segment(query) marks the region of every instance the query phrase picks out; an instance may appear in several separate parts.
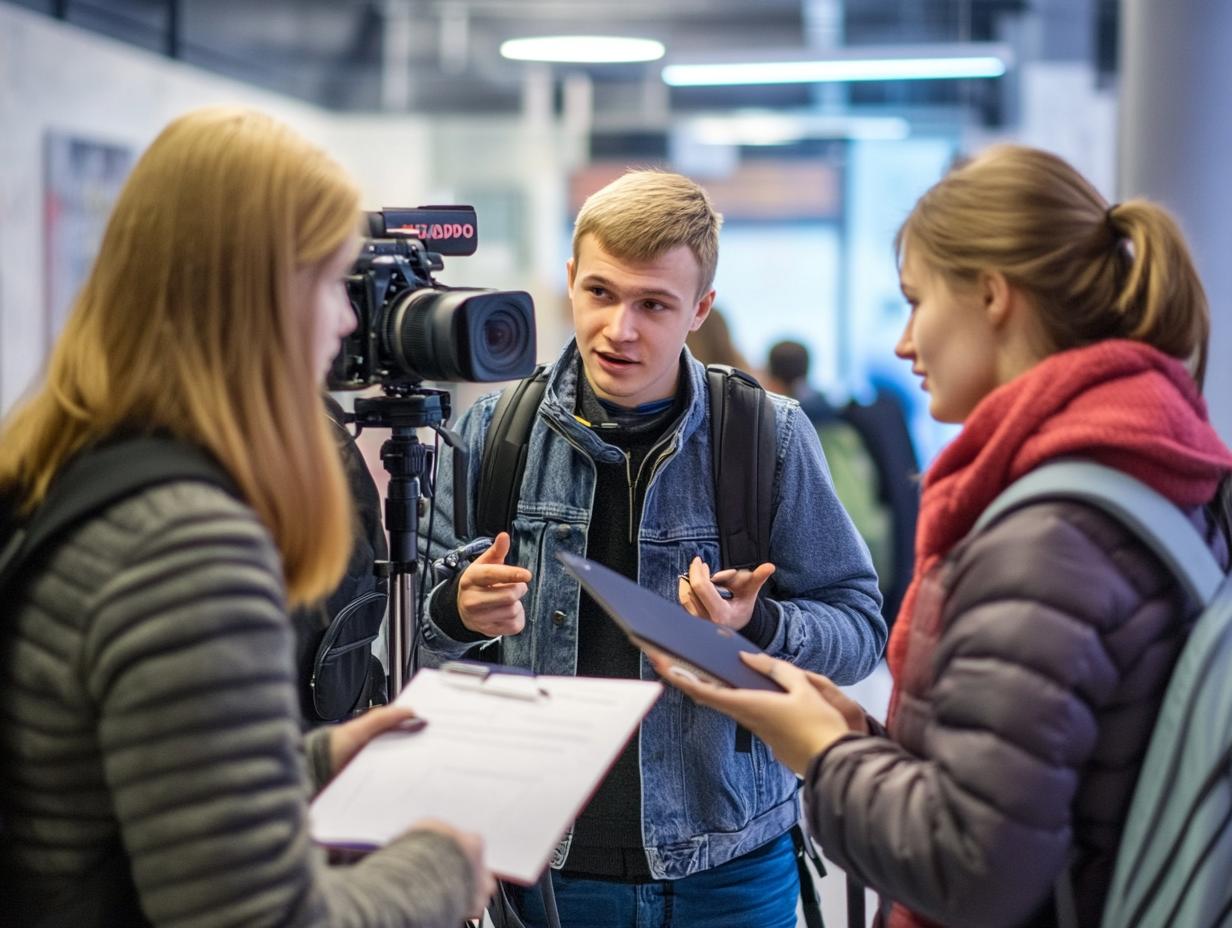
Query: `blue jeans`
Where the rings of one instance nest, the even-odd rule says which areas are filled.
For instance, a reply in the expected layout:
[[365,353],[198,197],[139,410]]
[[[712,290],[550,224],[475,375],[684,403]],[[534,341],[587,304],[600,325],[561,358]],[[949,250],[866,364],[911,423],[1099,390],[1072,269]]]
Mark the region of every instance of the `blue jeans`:
[[[553,871],[553,883],[562,928],[795,928],[799,879],[790,832],[762,847],[715,868],[677,880],[635,884],[576,878]],[[537,888],[509,887],[511,899],[528,928],[543,928],[547,924]]]

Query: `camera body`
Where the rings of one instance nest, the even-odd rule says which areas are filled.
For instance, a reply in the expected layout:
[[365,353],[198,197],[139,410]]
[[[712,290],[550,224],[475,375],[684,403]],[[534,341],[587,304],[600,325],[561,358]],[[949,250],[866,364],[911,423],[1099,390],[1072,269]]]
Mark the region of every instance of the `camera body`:
[[442,255],[473,255],[477,245],[477,216],[470,206],[431,206],[412,209],[389,209],[367,213],[368,233],[345,284],[358,321],[355,331],[345,338],[329,374],[329,388],[335,390],[359,389],[375,384],[386,386],[413,385],[423,381],[499,382],[527,377],[535,368],[536,344],[533,301],[527,292],[441,286],[431,276],[443,268]]

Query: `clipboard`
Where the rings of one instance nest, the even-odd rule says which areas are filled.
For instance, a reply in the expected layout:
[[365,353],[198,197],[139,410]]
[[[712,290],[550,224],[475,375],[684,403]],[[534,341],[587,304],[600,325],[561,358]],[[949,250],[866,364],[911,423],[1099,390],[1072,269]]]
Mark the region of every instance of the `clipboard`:
[[310,806],[310,831],[317,844],[370,851],[394,840],[421,819],[437,819],[483,836],[487,865],[499,878],[531,886],[547,866],[561,836],[578,815],[664,688],[657,681],[532,675],[479,664],[456,663],[419,671],[395,701],[410,707],[428,724],[416,732],[392,731],[372,739],[320,793]]
[[769,678],[747,666],[740,657],[741,653],[762,653],[758,647],[737,632],[690,614],[682,606],[661,597],[605,566],[567,552],[558,552],[557,557],[565,569],[603,609],[639,649],[648,652],[663,651],[671,661],[702,680],[739,688],[780,692],[784,689]]

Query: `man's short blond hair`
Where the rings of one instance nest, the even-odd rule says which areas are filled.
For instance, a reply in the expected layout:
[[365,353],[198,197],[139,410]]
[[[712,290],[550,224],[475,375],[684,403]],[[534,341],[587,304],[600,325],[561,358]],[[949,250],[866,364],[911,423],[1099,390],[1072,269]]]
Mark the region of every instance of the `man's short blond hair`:
[[704,189],[690,179],[679,174],[656,170],[629,171],[587,198],[576,219],[572,241],[573,259],[577,262],[580,243],[584,236],[592,234],[602,248],[620,260],[640,263],[653,260],[681,245],[687,246],[698,262],[700,270],[699,296],[711,288],[717,267],[719,231],[723,221]]

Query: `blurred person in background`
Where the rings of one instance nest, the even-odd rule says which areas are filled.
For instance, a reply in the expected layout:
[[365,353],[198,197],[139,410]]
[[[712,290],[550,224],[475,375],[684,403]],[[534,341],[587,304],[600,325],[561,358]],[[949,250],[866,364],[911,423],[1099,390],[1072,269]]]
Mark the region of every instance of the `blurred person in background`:
[[[807,347],[797,340],[782,340],[772,345],[768,353],[766,374],[763,379],[767,388],[796,400],[816,430],[836,492],[869,549],[884,598],[894,568],[892,534],[894,527],[893,515],[885,498],[882,479],[877,464],[859,431],[842,417],[826,396],[814,389],[809,383],[810,355]],[[883,599],[883,613],[889,622],[892,614]]]
[[1176,222],[1161,207],[1142,199],[1109,205],[1088,181],[1055,155],[1019,146],[999,146],[952,171],[923,195],[897,235],[901,287],[913,310],[896,350],[922,380],[934,418],[963,426],[924,475],[915,574],[887,650],[895,687],[885,730],[825,679],[766,656],[748,661],[787,689],[783,694],[715,689],[660,671],[700,702],[724,710],[770,743],[778,758],[805,778],[805,816],[828,858],[894,903],[887,920],[892,928],[935,925],[1039,926],[1056,924],[1054,886],[1069,885],[1079,926],[1099,926],[1137,777],[1174,664],[1195,617],[1183,587],[1144,541],[1104,510],[1070,499],[1032,501],[973,531],[982,511],[1009,485],[1047,462],[1074,455],[1117,469],[1147,484],[1188,515],[1225,571],[1229,561],[1229,452],[1210,424],[1200,387],[1207,359],[1209,314],[1202,286]]
[[877,570],[886,621],[892,626],[912,574],[914,545],[919,503],[918,462],[903,407],[893,392],[878,385],[873,401],[867,404],[852,400],[837,408],[809,383],[810,357],[807,346],[789,338],[772,345],[767,358],[766,386],[797,399],[816,428],[839,495],[870,549]]
[[878,476],[878,501],[888,510],[890,525],[885,553],[886,571],[879,575],[884,598],[883,610],[888,623],[892,625],[896,619],[914,570],[914,552],[920,502],[920,464],[908,420],[908,409],[901,400],[898,389],[879,382],[875,376],[869,376],[875,393],[871,402],[850,401],[839,410],[840,417],[855,428],[873,460]]
[[756,376],[757,372],[751,367],[749,361],[735,344],[726,318],[718,307],[712,307],[709,314],[701,326],[687,335],[685,344],[691,354],[704,365],[717,364],[728,365]]
[[4,423],[0,443],[0,491],[22,514],[34,514],[72,463],[128,436],[167,436],[217,464],[236,492],[193,479],[156,483],[86,518],[4,593],[5,633],[0,639],[0,874],[7,924],[99,925],[456,926],[492,889],[478,838],[440,823],[423,823],[353,866],[332,867],[309,835],[308,800],[371,738],[408,720],[405,710],[385,708],[301,739],[289,607],[314,602],[335,587],[351,551],[353,515],[338,452],[319,399],[327,366],[355,321],[343,283],[358,248],[358,190],[337,163],[282,125],[253,111],[211,107],[172,121],[137,163],[112,213],[96,262],[54,349],[43,385]]

